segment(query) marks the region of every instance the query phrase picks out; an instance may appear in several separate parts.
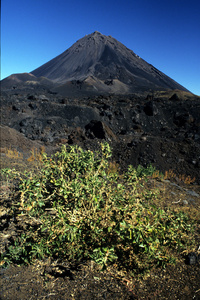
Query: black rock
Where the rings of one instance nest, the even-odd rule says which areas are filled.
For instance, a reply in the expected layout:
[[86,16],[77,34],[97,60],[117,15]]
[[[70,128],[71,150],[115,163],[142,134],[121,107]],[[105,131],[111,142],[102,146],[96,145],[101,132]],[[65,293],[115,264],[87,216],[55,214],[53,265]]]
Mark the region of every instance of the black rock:
[[152,116],[156,114],[158,113],[156,112],[158,112],[156,107],[154,103],[151,101],[150,101],[146,103],[143,109],[144,111],[147,116]]
[[194,264],[198,263],[199,258],[197,254],[193,252],[191,254],[190,252],[186,258],[186,264],[190,265],[194,265]]
[[28,119],[25,119],[21,120],[22,121],[18,124],[23,127],[28,125],[29,123]]
[[180,99],[176,93],[172,95],[169,100],[177,101],[181,100]]
[[30,100],[36,100],[37,99],[35,95],[29,95],[28,98]]
[[17,105],[13,105],[12,108],[14,111],[20,111],[20,107]]
[[37,109],[37,105],[35,103],[31,103],[30,102],[29,107],[34,110]]
[[101,139],[105,139],[105,133],[102,122],[100,121],[94,120],[93,119],[90,123],[85,126],[86,131],[86,135],[87,133],[88,137],[93,138],[95,137]]

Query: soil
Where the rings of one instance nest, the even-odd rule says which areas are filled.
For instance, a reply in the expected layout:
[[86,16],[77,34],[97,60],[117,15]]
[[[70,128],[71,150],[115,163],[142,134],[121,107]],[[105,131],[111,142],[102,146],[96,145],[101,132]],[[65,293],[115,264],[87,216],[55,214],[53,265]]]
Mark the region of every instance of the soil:
[[142,280],[136,279],[126,280],[122,280],[111,272],[101,272],[96,268],[91,266],[91,263],[74,266],[67,263],[53,264],[53,266],[44,266],[40,263],[28,267],[22,266],[11,266],[7,269],[1,271],[1,299],[17,300],[18,299],[99,299],[181,299],[185,300],[200,299],[200,286],[199,275],[200,269],[199,265],[192,265],[188,266],[181,262],[175,266],[170,266],[165,269],[160,270],[156,270],[147,278]]
[[[98,149],[100,142],[105,141],[109,142],[113,150],[113,160],[118,163],[121,170],[126,169],[129,164],[146,166],[151,164],[164,173],[172,169],[175,175],[174,181],[159,182],[155,180],[151,185],[157,185],[165,191],[170,191],[171,197],[166,198],[166,205],[183,205],[188,212],[200,208],[200,179],[199,175],[200,159],[200,104],[199,97],[173,92],[155,95],[97,96],[92,98],[76,99],[65,98],[46,89],[35,89],[31,88],[3,90],[1,100],[1,163],[3,168],[7,165],[6,154],[9,148],[15,149],[26,158],[30,155],[30,150],[34,148],[40,149],[43,145],[47,153],[52,153],[58,149],[61,144],[78,144],[86,149]],[[170,265],[164,269],[154,268],[143,279],[139,277],[123,276],[113,268],[101,272],[99,267],[92,262],[47,261],[38,261],[31,265],[25,266],[11,265],[5,269],[1,269],[0,295],[1,299],[188,299],[200,299],[200,262],[196,260],[194,264],[190,264],[186,257],[180,256],[176,266]],[[17,224],[9,216],[9,208],[14,199],[10,186],[2,181],[1,194],[1,230],[4,237],[1,241],[1,248],[7,246],[19,229]],[[184,185],[179,176],[196,180],[191,186]],[[196,252],[200,244],[200,227],[195,237],[196,245]]]

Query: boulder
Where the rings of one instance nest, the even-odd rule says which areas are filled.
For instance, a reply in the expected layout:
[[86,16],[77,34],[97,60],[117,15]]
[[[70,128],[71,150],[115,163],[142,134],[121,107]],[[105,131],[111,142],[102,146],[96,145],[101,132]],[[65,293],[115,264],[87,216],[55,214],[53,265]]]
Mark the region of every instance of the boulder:
[[116,142],[117,138],[116,136],[113,132],[108,125],[101,121],[93,120],[91,122],[85,126],[86,134],[87,137],[92,138],[106,139],[111,140],[115,140]]

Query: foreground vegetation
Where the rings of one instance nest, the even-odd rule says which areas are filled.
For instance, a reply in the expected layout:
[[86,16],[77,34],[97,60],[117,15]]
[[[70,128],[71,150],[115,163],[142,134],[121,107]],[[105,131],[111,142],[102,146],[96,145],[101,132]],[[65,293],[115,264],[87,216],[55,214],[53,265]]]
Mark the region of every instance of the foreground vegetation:
[[130,165],[126,173],[120,174],[116,165],[110,162],[111,150],[108,144],[101,144],[101,152],[85,151],[77,146],[66,147],[62,146],[61,150],[49,158],[44,152],[41,158],[41,167],[36,171],[18,171],[14,169],[3,169],[2,173],[17,184],[18,188],[17,204],[12,207],[13,218],[25,220],[26,230],[13,239],[13,243],[1,256],[2,264],[6,265],[12,262],[17,263],[30,263],[37,259],[43,259],[47,257],[58,259],[65,259],[81,261],[86,260],[92,260],[101,265],[103,269],[114,264],[119,269],[129,270],[133,273],[141,273],[156,265],[163,265],[175,262],[177,254],[193,247],[192,235],[196,224],[187,214],[180,210],[174,210],[168,207],[162,209],[158,204],[160,195],[156,189],[149,189],[146,184],[150,175],[155,174],[155,169],[150,166],[146,169],[139,166],[136,170]]

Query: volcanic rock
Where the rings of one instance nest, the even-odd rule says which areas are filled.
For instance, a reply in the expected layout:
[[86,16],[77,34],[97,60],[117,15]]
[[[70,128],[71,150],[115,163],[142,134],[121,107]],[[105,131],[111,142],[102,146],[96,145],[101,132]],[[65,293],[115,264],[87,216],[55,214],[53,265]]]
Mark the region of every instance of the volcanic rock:
[[99,139],[108,139],[117,141],[117,137],[116,136],[113,132],[109,127],[108,125],[107,125],[103,122],[95,120],[91,120],[90,123],[85,126],[86,132],[86,136],[88,136],[90,138],[95,138],[95,137]]

